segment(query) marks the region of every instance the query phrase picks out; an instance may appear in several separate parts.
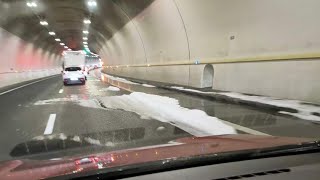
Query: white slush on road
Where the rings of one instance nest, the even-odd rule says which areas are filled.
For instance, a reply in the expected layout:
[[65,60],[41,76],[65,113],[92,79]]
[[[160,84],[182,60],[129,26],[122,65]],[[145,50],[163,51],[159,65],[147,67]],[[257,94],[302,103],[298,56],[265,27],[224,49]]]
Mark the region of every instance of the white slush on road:
[[320,116],[314,115],[314,113],[316,113],[320,114],[320,106],[310,104],[301,101],[295,100],[282,99],[278,99],[270,97],[262,96],[247,95],[239,93],[231,92],[205,92],[193,89],[188,89],[181,87],[175,86],[171,86],[171,88],[180,90],[185,91],[194,92],[204,94],[214,94],[227,96],[229,97],[243,100],[248,101],[271,105],[279,107],[289,108],[294,109],[298,111],[299,112],[295,113],[284,111],[279,111],[279,113],[286,114],[297,117],[301,119],[315,121],[320,121]]
[[118,87],[110,86],[108,88],[104,88],[98,91],[120,91],[120,89]]
[[131,84],[136,85],[139,83],[135,83],[123,78],[116,77],[106,74],[104,74],[104,76],[112,80],[125,83],[127,84]]
[[209,116],[203,111],[199,110],[192,109],[188,109],[180,106],[178,100],[164,96],[155,95],[138,92],[134,92],[129,95],[116,96],[108,97],[104,97],[100,99],[104,106],[111,109],[121,109],[127,111],[134,112],[140,115],[144,119],[154,119],[158,120],[162,122],[167,122],[172,124],[195,136],[206,136],[213,135],[232,134],[236,134],[236,130],[232,127],[221,122],[218,118]]
[[87,100],[81,99],[76,95],[71,95],[70,97],[64,98],[57,98],[44,100],[40,100],[34,103],[34,105],[48,105],[62,103],[69,102],[76,103],[80,105],[85,107],[96,108],[102,108],[99,104],[99,102],[95,99],[91,99]]
[[149,88],[157,87],[152,85],[146,84],[142,84],[142,86],[147,87],[151,87]]
[[292,115],[301,119],[316,121],[320,121],[320,117],[312,114],[315,113],[320,113],[320,106],[318,106],[310,104],[306,104],[303,102],[296,100],[276,99],[271,97],[259,96],[250,96],[238,93],[217,93],[219,94],[248,101],[257,102],[265,104],[294,109],[298,111],[297,113],[293,113],[284,111],[279,111],[279,113]]
[[205,92],[198,90],[192,89],[188,89],[183,87],[175,86],[171,86],[170,88],[184,91],[194,92],[204,94],[217,94],[214,92]]

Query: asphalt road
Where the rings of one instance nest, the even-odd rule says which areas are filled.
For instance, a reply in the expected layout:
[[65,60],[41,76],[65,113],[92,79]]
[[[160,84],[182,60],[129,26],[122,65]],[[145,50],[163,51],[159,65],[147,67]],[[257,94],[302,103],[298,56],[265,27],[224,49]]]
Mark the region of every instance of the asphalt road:
[[[114,144],[118,142],[119,148],[125,148],[159,144],[182,137],[191,136],[187,133],[171,124],[151,119],[141,119],[140,116],[134,113],[121,110],[106,109],[101,107],[95,108],[82,106],[75,102],[78,100],[89,100],[107,96],[117,96],[130,93],[136,91],[170,97],[177,99],[181,106],[191,109],[199,109],[205,111],[208,115],[217,117],[228,122],[236,128],[239,133],[260,134],[267,134],[277,136],[283,136],[316,138],[320,138],[320,125],[312,123],[308,121],[288,117],[276,113],[250,107],[213,101],[172,91],[156,88],[144,87],[139,84],[135,85],[130,85],[131,92],[126,90],[114,91],[108,91],[102,90],[110,85],[93,76],[88,77],[86,85],[81,85],[63,86],[60,74],[40,81],[6,93],[2,93],[27,83],[24,83],[0,89],[0,142],[1,146],[0,151],[0,161],[10,159],[19,158],[24,155],[36,154],[41,152],[38,150],[33,150],[27,142],[52,135],[62,135],[68,138],[73,138],[78,136],[92,144],[96,143],[109,144],[109,147],[115,148]],[[49,99],[51,103],[47,104],[36,105]],[[49,152],[50,150],[46,141],[44,149]],[[59,149],[67,149],[68,145],[64,145]],[[99,78],[98,72],[91,72]],[[43,144],[37,144],[39,148],[43,148]],[[57,137],[51,137],[52,140]]]

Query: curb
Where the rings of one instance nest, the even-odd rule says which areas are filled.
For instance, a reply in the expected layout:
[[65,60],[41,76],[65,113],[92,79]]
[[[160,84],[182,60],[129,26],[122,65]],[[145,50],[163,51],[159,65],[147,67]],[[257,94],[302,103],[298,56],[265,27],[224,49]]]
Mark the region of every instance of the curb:
[[[268,110],[276,112],[280,111],[284,111],[293,113],[297,113],[298,112],[296,109],[284,107],[275,106],[275,105],[266,104],[258,102],[249,101],[231,97],[224,95],[218,94],[207,94],[194,92],[172,88],[169,86],[177,86],[196,90],[200,90],[202,89],[173,84],[158,82],[142,80],[112,74],[103,72],[101,70],[101,73],[106,74],[117,77],[124,78],[131,81],[138,83],[144,83],[156,86],[156,87],[172,91],[174,91],[190,95],[208,99],[213,100],[229,103],[243,105],[250,106],[256,108],[263,108],[264,110]],[[214,93],[214,91],[209,91],[207,92],[212,92]],[[251,95],[249,94],[245,94],[249,96]],[[256,96],[258,95],[253,95]]]
[[167,86],[159,87],[159,88],[163,88],[163,89],[175,91],[190,95],[196,96],[208,99],[220,101],[234,104],[245,105],[257,108],[262,108],[264,109],[278,112],[279,111],[284,111],[293,113],[297,113],[298,112],[297,110],[292,108],[282,107],[266,104],[257,102],[242,100],[243,99],[233,98],[225,95],[217,94],[205,94],[194,92],[186,91],[168,87]]

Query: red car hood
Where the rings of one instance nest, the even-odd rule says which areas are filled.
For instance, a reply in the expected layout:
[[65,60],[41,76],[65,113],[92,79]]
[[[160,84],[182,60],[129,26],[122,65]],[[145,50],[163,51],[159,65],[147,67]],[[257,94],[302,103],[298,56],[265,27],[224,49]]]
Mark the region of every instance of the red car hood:
[[191,137],[178,139],[172,143],[161,145],[130,149],[123,150],[89,155],[85,157],[75,157],[62,159],[40,160],[16,160],[4,162],[0,165],[0,175],[1,179],[38,179],[59,176],[63,175],[81,173],[99,169],[124,166],[164,160],[166,161],[180,158],[222,153],[245,150],[258,149],[294,144],[313,141],[309,139],[295,138],[247,135],[222,135],[224,136],[200,137]]

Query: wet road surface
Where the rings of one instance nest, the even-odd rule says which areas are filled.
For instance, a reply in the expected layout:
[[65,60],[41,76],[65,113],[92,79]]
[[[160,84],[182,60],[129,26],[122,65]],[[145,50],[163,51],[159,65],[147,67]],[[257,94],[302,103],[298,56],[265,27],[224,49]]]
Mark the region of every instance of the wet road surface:
[[[148,145],[162,144],[181,137],[191,136],[190,134],[171,124],[152,119],[142,119],[137,113],[120,110],[99,107],[99,103],[94,100],[100,97],[113,96],[119,96],[133,92],[141,92],[169,97],[177,99],[182,107],[190,109],[198,109],[206,112],[208,115],[216,117],[234,125],[238,133],[250,133],[254,134],[258,132],[276,136],[283,136],[316,138],[320,138],[320,125],[307,121],[289,117],[272,112],[247,106],[232,104],[209,100],[199,97],[179,93],[154,87],[146,87],[139,84],[127,84],[125,90],[116,91],[104,90],[110,85],[100,80],[98,71],[94,71],[88,78],[86,85],[81,85],[63,86],[62,80],[60,75],[55,76],[25,87],[0,95],[0,112],[1,122],[0,141],[1,145],[0,154],[0,161],[14,158],[18,158],[23,155],[36,154],[40,152],[37,148],[44,148],[47,152],[50,151],[48,144],[38,146],[34,151],[28,146],[30,141],[40,137],[45,137],[44,134],[51,135],[63,135],[63,137],[59,136],[53,137],[50,139],[72,139],[79,136],[81,140],[86,141],[86,144],[102,144],[106,145],[111,149],[136,147]],[[83,100],[92,100],[91,103],[96,102],[96,106],[90,105],[87,107],[82,105],[77,102]],[[69,145],[63,144],[60,150],[67,149]],[[9,90],[7,89],[0,89],[0,93]],[[51,100],[50,103],[43,103],[45,100]]]

